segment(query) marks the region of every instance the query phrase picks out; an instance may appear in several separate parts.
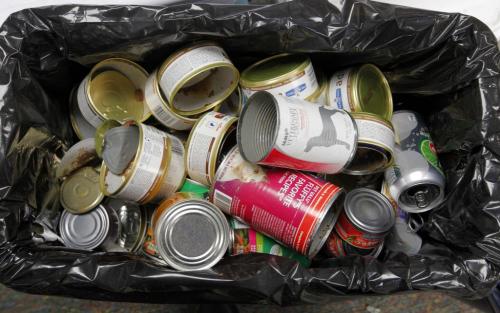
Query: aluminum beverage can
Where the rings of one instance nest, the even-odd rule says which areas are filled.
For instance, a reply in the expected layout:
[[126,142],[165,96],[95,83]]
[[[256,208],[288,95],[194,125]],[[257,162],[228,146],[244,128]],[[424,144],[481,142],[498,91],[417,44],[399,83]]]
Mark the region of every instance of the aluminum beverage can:
[[335,223],[343,203],[344,193],[343,189],[314,177],[300,172],[275,168],[264,168],[245,161],[240,154],[236,146],[226,156],[218,168],[210,196],[211,201],[225,213],[236,217],[251,226],[255,230],[268,236],[306,256],[312,258],[316,255],[326,240]]
[[273,95],[263,90],[251,96],[244,108],[238,124],[238,144],[242,155],[248,162],[272,166],[288,168],[319,173],[333,174],[341,171],[348,167],[356,152],[358,134],[356,125],[352,117],[346,111],[313,104],[299,99]]
[[415,112],[409,111],[398,111],[394,113],[392,121],[399,144],[395,146],[394,152],[395,160],[394,165],[388,168],[385,172],[385,179],[388,184],[390,193],[397,202],[399,207],[403,210],[412,213],[421,213],[432,209],[439,205],[444,199],[445,176],[438,159],[436,151],[428,130],[423,121],[421,116]]

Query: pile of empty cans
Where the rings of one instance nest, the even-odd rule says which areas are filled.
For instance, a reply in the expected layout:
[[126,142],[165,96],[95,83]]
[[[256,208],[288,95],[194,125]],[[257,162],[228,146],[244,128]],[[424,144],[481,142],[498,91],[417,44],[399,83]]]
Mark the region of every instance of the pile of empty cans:
[[393,111],[392,97],[389,85],[382,72],[374,65],[364,64],[331,73],[321,72],[306,54],[279,54],[260,61],[239,72],[221,46],[211,42],[200,42],[182,48],[169,56],[154,72],[148,73],[139,65],[129,60],[113,58],[99,62],[73,91],[70,99],[72,127],[81,140],[67,151],[59,165],[61,214],[58,232],[64,246],[75,249],[138,253],[161,265],[184,271],[208,269],[227,256],[251,253],[264,253],[292,258],[307,268],[316,259],[357,255],[376,257],[385,249],[411,255],[419,252],[422,241],[418,233],[424,221],[422,213],[435,208],[444,198],[445,179],[427,128],[418,114],[411,111]]

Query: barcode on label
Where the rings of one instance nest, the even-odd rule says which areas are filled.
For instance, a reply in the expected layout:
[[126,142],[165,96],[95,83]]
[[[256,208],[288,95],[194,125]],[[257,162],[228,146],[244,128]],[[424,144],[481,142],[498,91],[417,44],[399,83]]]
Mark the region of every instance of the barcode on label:
[[230,213],[232,198],[221,191],[215,190],[214,197],[214,204],[226,213]]

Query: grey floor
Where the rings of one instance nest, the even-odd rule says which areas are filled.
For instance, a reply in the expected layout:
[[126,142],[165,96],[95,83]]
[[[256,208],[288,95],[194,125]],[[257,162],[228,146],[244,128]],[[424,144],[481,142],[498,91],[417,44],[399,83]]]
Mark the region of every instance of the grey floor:
[[[409,293],[387,296],[377,296],[363,297],[353,300],[338,299],[334,302],[320,305],[310,305],[284,308],[277,306],[251,305],[240,305],[238,310],[242,313],[259,313],[263,312],[276,313],[346,313],[356,312],[363,313],[394,313],[398,312],[417,313],[429,312],[436,313],[476,313],[483,312],[468,304],[441,293],[429,292],[422,292],[418,293]],[[199,305],[169,305],[122,303],[92,301],[50,296],[38,296],[21,293],[0,285],[0,312],[4,313],[23,312],[41,313],[48,312],[72,312],[77,313],[81,312],[100,313],[109,312],[116,313],[120,312],[163,313],[196,313]]]

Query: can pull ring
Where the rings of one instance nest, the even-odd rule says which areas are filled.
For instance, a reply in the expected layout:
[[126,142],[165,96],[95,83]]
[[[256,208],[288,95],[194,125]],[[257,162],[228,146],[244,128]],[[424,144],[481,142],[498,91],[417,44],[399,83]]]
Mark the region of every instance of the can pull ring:
[[408,219],[408,225],[409,229],[413,232],[418,232],[424,225],[424,221],[421,215],[417,214],[411,214]]

